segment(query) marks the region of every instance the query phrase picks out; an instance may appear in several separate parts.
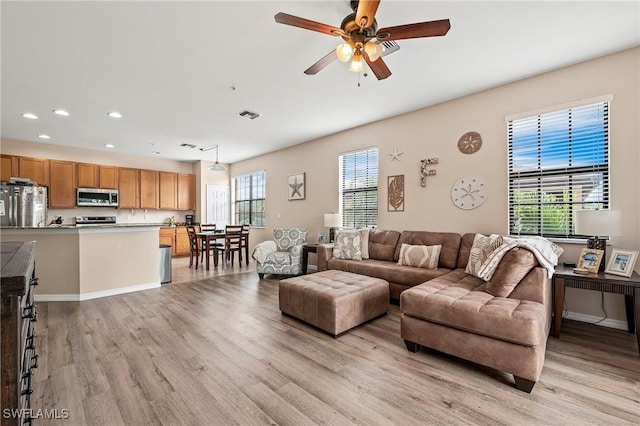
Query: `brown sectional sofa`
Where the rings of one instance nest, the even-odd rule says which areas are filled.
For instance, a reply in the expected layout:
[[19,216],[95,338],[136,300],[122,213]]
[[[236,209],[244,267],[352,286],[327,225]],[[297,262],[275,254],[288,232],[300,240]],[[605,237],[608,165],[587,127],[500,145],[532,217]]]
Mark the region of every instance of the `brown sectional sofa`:
[[[508,297],[495,297],[486,291],[488,283],[465,272],[475,234],[469,233],[462,236],[455,233],[416,231],[398,231],[371,230],[369,237],[369,259],[351,260],[333,258],[333,249],[331,245],[318,246],[318,271],[334,269],[380,278],[390,282],[390,299],[400,301],[401,315],[401,335],[410,351],[416,352],[421,345],[514,375],[516,387],[529,393],[540,375],[543,366],[547,339],[551,325],[552,299],[551,281],[545,268],[538,265],[527,272]],[[442,245],[437,270],[397,265],[402,243],[414,245]],[[515,249],[511,256],[505,256],[493,277],[503,277],[519,268],[517,258],[532,255],[527,249]]]

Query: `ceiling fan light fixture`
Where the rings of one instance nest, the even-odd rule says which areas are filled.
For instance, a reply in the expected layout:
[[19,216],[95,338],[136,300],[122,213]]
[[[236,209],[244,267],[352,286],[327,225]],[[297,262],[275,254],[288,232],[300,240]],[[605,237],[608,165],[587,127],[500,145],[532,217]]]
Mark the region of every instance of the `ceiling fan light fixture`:
[[371,61],[375,61],[381,56],[383,49],[383,47],[379,44],[375,43],[371,41],[369,41],[365,44],[364,49],[368,56]]
[[353,59],[349,68],[349,71],[356,72],[363,72],[364,70],[364,62],[361,54],[358,54],[354,55]]
[[348,62],[351,58],[353,54],[353,47],[348,43],[342,43],[337,46],[336,52],[339,60],[343,62]]

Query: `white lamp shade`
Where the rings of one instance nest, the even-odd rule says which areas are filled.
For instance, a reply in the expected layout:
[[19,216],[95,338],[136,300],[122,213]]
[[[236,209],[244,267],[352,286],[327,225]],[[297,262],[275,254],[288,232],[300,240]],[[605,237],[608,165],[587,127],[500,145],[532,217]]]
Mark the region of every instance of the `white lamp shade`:
[[598,236],[614,236],[621,235],[621,212],[616,210],[579,210],[575,212],[575,233],[579,235]]
[[340,227],[341,225],[341,215],[338,213],[328,213],[324,214],[324,227],[329,228]]

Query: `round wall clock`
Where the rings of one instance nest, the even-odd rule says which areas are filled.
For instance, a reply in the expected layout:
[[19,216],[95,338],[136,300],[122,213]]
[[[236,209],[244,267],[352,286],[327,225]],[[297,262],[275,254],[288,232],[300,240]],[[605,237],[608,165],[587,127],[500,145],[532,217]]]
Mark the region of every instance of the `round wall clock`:
[[453,203],[459,208],[466,210],[474,209],[482,205],[486,200],[486,186],[483,180],[477,177],[463,177],[454,183],[451,190],[451,198]]
[[482,139],[480,134],[476,132],[472,131],[473,132],[468,132],[461,136],[458,142],[458,148],[462,153],[467,154],[472,154],[476,152],[481,148],[482,144]]

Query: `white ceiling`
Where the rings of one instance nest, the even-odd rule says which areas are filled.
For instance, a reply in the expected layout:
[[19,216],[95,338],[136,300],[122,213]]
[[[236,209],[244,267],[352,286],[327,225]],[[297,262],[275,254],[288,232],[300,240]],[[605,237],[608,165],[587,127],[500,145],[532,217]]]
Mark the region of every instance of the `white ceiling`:
[[[445,37],[399,41],[400,50],[383,58],[393,73],[387,80],[377,81],[373,75],[357,80],[357,74],[347,71],[348,64],[336,61],[313,77],[302,72],[334,48],[340,40],[320,33],[274,23],[274,15],[280,11],[338,27],[351,11],[348,0],[324,1],[93,2],[52,2],[2,1],[1,6],[1,90],[1,137],[43,143],[36,135],[44,132],[52,137],[47,143],[105,150],[104,144],[113,143],[119,153],[161,157],[182,160],[215,160],[215,152],[178,147],[182,142],[202,147],[220,144],[220,161],[230,163],[255,156],[607,54],[640,45],[640,1],[617,2],[419,1],[382,0],[376,15],[379,27],[450,18],[452,28]],[[245,108],[263,115],[253,121],[236,116]],[[70,111],[70,117],[58,117],[50,112],[58,107]],[[105,115],[115,109],[125,116],[117,121]],[[39,120],[28,120],[20,116],[25,112],[37,113]]]

